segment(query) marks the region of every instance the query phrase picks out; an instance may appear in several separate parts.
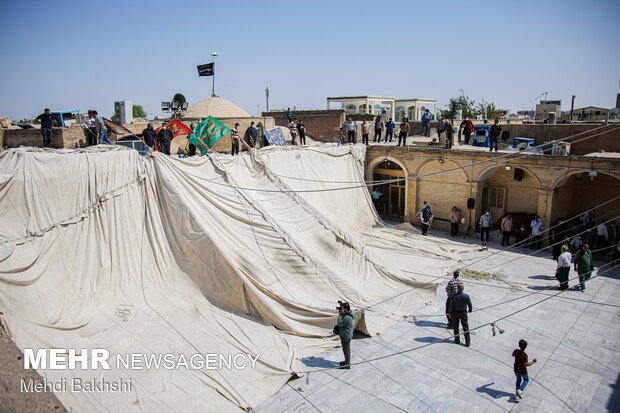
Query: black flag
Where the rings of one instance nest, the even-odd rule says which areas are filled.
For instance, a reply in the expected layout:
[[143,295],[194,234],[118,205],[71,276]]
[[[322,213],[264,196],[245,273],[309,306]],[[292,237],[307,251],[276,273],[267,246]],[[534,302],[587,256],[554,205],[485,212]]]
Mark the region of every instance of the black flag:
[[197,66],[199,76],[213,76],[214,74],[214,63],[208,63],[210,64],[206,64]]

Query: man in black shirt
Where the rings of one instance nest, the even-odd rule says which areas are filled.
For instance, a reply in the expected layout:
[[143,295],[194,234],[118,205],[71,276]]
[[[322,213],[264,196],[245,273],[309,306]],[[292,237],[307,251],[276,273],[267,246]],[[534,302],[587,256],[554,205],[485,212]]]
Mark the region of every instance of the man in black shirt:
[[459,320],[462,325],[464,331],[466,346],[470,347],[470,337],[467,312],[472,313],[472,303],[470,297],[463,292],[464,288],[464,284],[460,281],[457,285],[458,292],[454,294],[450,302],[450,312],[453,323],[454,342],[460,345]]
[[150,147],[152,149],[154,148],[156,137],[157,139],[157,134],[154,128],[152,123],[148,123],[147,128],[143,130],[142,135],[144,141],[146,145]]
[[494,125],[491,126],[489,136],[490,134],[490,151],[494,151],[493,150],[494,145],[496,153],[498,150],[499,138],[501,134],[502,130],[501,126],[499,124],[499,120],[495,119]]
[[257,132],[253,122],[252,121],[250,127],[246,130],[246,134],[248,141],[249,146],[253,149],[256,145]]
[[300,140],[300,145],[306,145],[305,129],[305,125],[303,124],[303,120],[300,120],[297,126]]
[[52,137],[52,129],[54,122],[49,108],[45,108],[44,113],[39,115],[36,119],[41,125],[41,131],[43,139],[43,147],[48,147],[51,145]]
[[172,132],[168,129],[167,129],[165,124],[164,124],[158,135],[158,137],[159,151],[164,153],[168,155],[170,155],[170,142],[172,139]]

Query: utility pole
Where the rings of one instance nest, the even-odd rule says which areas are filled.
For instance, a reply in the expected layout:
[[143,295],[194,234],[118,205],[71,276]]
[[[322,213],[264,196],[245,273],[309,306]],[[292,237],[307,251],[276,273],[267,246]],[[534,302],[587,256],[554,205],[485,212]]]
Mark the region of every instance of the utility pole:
[[266,110],[268,113],[269,109],[269,90],[267,86],[265,90],[266,98]]
[[216,96],[214,91],[215,75],[215,61],[218,55],[216,52],[212,52],[211,54],[213,62],[213,67],[212,86],[212,92],[211,96],[214,97]]

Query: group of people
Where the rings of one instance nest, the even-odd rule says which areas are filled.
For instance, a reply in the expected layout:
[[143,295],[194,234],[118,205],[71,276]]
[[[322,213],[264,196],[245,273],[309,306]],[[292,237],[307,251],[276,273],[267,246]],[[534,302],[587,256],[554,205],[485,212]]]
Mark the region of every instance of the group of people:
[[[454,342],[460,345],[460,327],[462,327],[466,346],[471,347],[471,338],[470,329],[468,321],[468,314],[474,310],[470,296],[464,292],[464,284],[459,278],[459,270],[453,271],[453,277],[447,284],[445,289],[447,296],[445,309],[447,320],[447,324],[446,328],[452,329]],[[520,402],[523,398],[523,394],[526,388],[529,384],[529,378],[527,368],[538,362],[537,357],[529,362],[529,357],[525,351],[528,344],[523,338],[518,342],[518,348],[513,351],[512,356],[514,360],[513,370],[516,378],[515,389],[514,402]]]
[[[105,140],[107,144],[112,144],[111,140],[109,139],[108,132],[104,119],[100,116],[96,110],[89,110],[86,117],[84,118],[82,126],[84,127],[86,138],[89,146],[100,144]],[[45,108],[43,113],[39,115],[35,118],[35,123],[39,123],[41,125],[42,143],[44,148],[50,147],[52,142],[53,128],[59,126],[57,121],[51,113],[50,108]]]
[[[306,145],[306,135],[305,126],[303,120],[299,120],[294,118],[289,121],[288,126],[289,130],[291,134],[292,141],[291,142],[292,145],[298,145],[297,138],[299,138],[299,145]],[[256,138],[255,136],[254,141],[255,143]]]

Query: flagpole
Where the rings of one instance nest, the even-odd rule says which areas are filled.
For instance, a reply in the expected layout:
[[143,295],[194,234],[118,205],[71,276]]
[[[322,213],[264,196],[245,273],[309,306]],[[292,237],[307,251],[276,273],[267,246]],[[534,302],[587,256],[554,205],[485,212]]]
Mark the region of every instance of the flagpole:
[[214,91],[215,77],[215,61],[218,55],[216,52],[212,52],[211,54],[213,61],[213,66],[212,85],[212,95],[210,96],[214,97],[216,96]]

